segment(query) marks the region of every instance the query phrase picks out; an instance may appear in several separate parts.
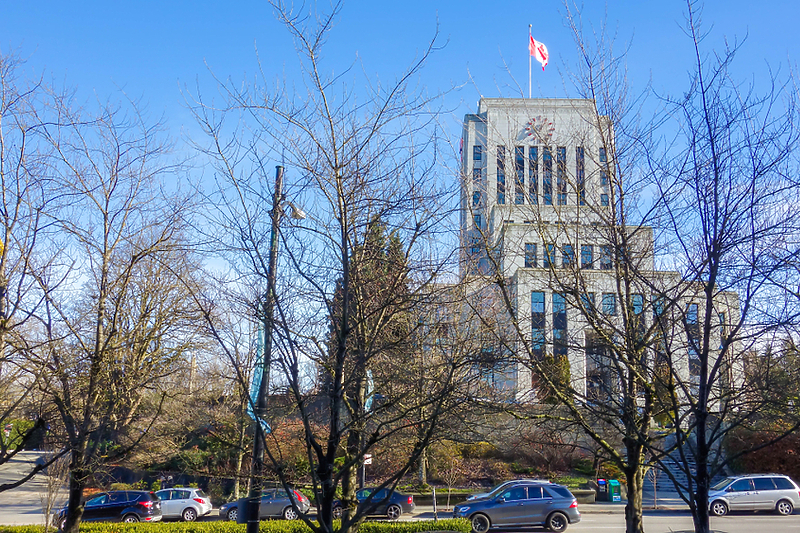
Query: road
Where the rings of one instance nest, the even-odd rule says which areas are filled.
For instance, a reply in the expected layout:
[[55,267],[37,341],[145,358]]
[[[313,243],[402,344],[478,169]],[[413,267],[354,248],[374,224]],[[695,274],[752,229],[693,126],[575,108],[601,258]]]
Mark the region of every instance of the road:
[[[0,525],[43,524],[42,507],[40,497],[47,492],[45,476],[38,475],[33,480],[14,490],[0,493]],[[800,533],[800,512],[787,518],[770,514],[737,514],[711,519],[712,530],[719,533]],[[569,527],[569,533],[593,532],[602,533],[624,533],[624,504],[587,504],[581,506],[582,521]],[[659,505],[676,506],[670,511],[645,511],[644,523],[646,533],[681,533],[693,531],[691,517],[688,512],[680,509],[681,501],[677,498],[664,498],[659,494]],[[27,451],[19,460],[0,469],[0,484],[18,478],[40,454]],[[429,519],[433,517],[432,508],[421,506],[414,515],[402,519]],[[216,510],[203,520],[217,519],[218,515]],[[440,513],[439,517],[447,517],[451,513]]]
[[[720,533],[787,533],[800,531],[800,515],[796,514],[788,517],[765,514],[737,514],[718,518],[711,518],[711,527],[713,531]],[[685,533],[693,532],[692,518],[688,513],[680,512],[661,512],[656,514],[645,514],[644,523],[646,533]],[[591,532],[604,533],[625,533],[624,515],[614,514],[605,514],[583,513],[581,522],[570,526],[567,531],[571,533]]]
[[[43,524],[42,503],[42,497],[46,497],[48,490],[46,476],[39,474],[21,486],[8,491],[0,492],[0,525],[6,525]],[[18,453],[14,460],[0,467],[0,484],[18,480],[34,466],[35,461],[42,456],[41,452],[26,451]],[[64,498],[63,494],[58,503],[63,504]]]

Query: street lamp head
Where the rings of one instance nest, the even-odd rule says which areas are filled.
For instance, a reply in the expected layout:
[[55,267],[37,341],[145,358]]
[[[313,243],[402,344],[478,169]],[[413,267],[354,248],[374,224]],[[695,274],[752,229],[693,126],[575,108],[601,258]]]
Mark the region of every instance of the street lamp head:
[[290,217],[297,220],[302,220],[306,218],[306,215],[304,211],[296,206],[293,202],[289,201],[288,203],[291,209]]

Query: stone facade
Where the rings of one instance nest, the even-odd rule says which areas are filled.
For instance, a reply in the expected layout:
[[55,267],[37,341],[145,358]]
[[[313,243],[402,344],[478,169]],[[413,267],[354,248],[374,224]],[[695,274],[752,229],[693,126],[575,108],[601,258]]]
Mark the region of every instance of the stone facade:
[[[592,101],[577,99],[482,99],[477,113],[465,116],[462,139],[461,250],[461,275],[465,280],[504,279],[511,297],[519,326],[534,352],[567,358],[573,389],[586,398],[601,397],[613,390],[614,378],[607,373],[608,353],[602,348],[624,330],[624,321],[633,318],[649,339],[672,344],[673,364],[689,383],[693,378],[692,344],[687,337],[686,319],[701,322],[691,288],[681,283],[679,272],[656,269],[653,229],[635,220],[635,213],[620,212],[634,199],[619,199],[626,185],[619,183],[621,168],[614,160],[614,133],[607,118],[597,115]],[[501,369],[506,375],[497,382],[512,383],[517,399],[535,398],[536,381],[524,363]],[[717,333],[723,335],[725,324],[738,320],[738,297],[725,292],[720,300]],[[672,299],[678,290],[681,304],[661,321],[666,327],[655,328],[659,297],[669,293]],[[654,347],[646,352],[654,362],[659,354]],[[598,339],[597,330],[610,331],[606,338]],[[595,319],[608,327],[591,327]]]

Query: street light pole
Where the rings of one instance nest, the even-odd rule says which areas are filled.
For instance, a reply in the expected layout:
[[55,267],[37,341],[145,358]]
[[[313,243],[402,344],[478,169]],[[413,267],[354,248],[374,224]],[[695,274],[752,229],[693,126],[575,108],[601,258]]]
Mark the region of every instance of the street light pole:
[[[283,197],[282,189],[283,183],[283,166],[277,166],[271,216],[271,229],[267,276],[267,289],[263,304],[263,327],[264,333],[261,378],[255,403],[254,442],[250,481],[250,488],[247,505],[247,520],[246,533],[259,533],[259,510],[261,497],[264,466],[265,438],[265,432],[261,422],[266,417],[266,406],[270,375],[274,309],[274,296],[278,243],[278,234],[280,221],[282,214],[281,204]],[[258,372],[257,367],[253,372]]]

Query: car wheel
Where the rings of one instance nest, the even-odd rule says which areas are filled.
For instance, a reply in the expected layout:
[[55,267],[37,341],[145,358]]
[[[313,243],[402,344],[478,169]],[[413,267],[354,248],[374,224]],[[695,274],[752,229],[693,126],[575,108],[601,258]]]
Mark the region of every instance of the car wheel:
[[491,525],[490,519],[486,515],[480,514],[475,514],[471,519],[472,533],[486,533],[490,529]]
[[238,515],[238,507],[234,507],[229,510],[228,511],[226,516],[227,520],[232,521],[237,521]]
[[720,501],[714,501],[711,506],[711,513],[716,516],[725,516],[728,512],[728,506],[724,502]]
[[298,514],[294,509],[294,508],[290,506],[284,509],[282,515],[285,520],[294,520],[298,518]]
[[123,522],[126,523],[134,523],[139,522],[139,518],[137,515],[133,514],[128,514],[123,518]]
[[786,516],[793,514],[793,506],[791,502],[787,500],[782,500],[777,503],[776,507],[776,511],[781,515]]
[[337,505],[337,506],[333,507],[332,511],[332,515],[333,519],[339,519],[342,517],[343,511],[342,507]]
[[182,519],[185,521],[195,521],[197,518],[197,512],[195,509],[190,507],[190,508],[185,509],[182,513]]
[[565,531],[567,529],[568,523],[567,517],[563,514],[559,512],[555,512],[550,515],[547,520],[547,530],[558,533]]
[[393,504],[387,507],[386,515],[389,519],[393,520],[397,520],[402,514],[402,510],[400,506],[395,504]]

